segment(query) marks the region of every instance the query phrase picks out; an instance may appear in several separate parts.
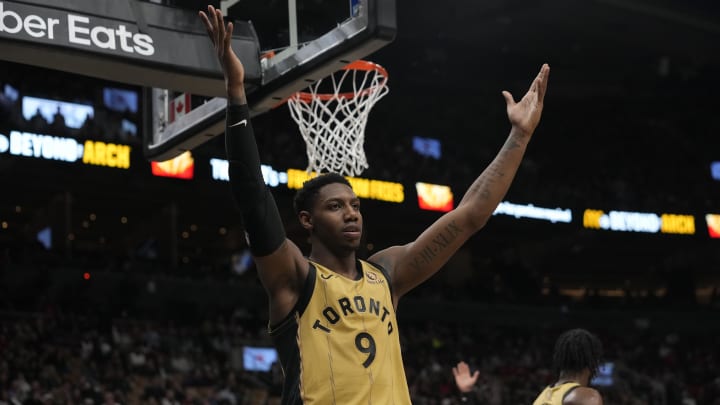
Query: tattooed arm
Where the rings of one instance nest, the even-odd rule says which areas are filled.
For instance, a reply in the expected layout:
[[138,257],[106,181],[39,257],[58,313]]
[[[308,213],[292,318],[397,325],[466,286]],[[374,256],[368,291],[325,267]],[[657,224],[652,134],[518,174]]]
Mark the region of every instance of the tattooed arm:
[[400,297],[430,277],[442,267],[449,259],[471,236],[483,227],[507,192],[520,164],[528,143],[539,122],[542,113],[544,96],[549,74],[549,67],[544,65],[523,98],[517,104],[509,92],[503,92],[507,105],[508,118],[512,126],[509,136],[498,154],[492,162],[473,183],[457,207],[441,217],[422,233],[415,241],[403,246],[394,246],[377,253],[368,259],[381,265],[389,271],[393,288],[395,304]]

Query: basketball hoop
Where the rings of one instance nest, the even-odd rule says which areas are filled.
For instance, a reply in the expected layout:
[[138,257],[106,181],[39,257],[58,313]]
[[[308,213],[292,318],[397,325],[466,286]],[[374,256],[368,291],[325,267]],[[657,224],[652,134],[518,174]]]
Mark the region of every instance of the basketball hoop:
[[308,172],[334,172],[349,176],[356,176],[369,167],[364,152],[364,133],[370,111],[377,101],[388,93],[387,81],[388,73],[383,67],[374,63],[360,60],[350,63],[327,78],[319,80],[308,87],[306,91],[295,93],[288,100],[291,115],[297,124],[307,147],[308,165]]

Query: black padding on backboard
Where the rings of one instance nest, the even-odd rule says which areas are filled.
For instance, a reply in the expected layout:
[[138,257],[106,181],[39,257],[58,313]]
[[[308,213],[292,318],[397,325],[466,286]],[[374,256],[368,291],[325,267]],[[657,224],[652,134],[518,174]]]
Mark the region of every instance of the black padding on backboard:
[[339,27],[334,29],[300,49],[293,55],[283,60],[264,72],[262,86],[253,92],[247,92],[252,113],[257,114],[267,111],[292,94],[305,88],[314,81],[326,77],[351,62],[364,57],[392,42],[397,32],[396,3],[390,0],[367,0],[367,25],[358,33],[348,36],[346,31]]

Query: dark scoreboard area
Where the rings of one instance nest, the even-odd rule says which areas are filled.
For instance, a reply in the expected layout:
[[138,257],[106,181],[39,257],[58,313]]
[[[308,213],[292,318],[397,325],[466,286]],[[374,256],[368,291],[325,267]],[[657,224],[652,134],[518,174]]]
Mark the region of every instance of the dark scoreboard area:
[[[222,136],[173,161],[152,164],[142,156],[142,101],[137,87],[0,61],[0,243],[9,261],[47,260],[53,263],[81,260],[99,267],[113,266],[130,258],[156,263],[169,274],[180,271],[191,274],[198,268],[229,270],[250,265],[239,217],[230,194]],[[693,160],[686,165],[671,156],[688,153],[685,142],[672,150],[672,138],[657,139],[654,148],[668,151],[652,152],[648,144],[645,156],[630,157],[637,149],[629,138],[619,150],[613,137],[588,136],[582,149],[571,152],[557,144],[576,128],[577,122],[561,122],[554,106],[533,142],[511,190],[486,228],[468,242],[458,259],[447,264],[458,272],[476,271],[494,274],[512,267],[539,279],[558,278],[569,288],[594,283],[605,288],[621,288],[627,285],[663,285],[671,272],[692,274],[703,286],[716,284],[720,252],[720,182],[713,177],[712,151],[704,148],[702,162]],[[406,95],[398,91],[372,113],[367,132],[366,150],[372,168],[351,183],[363,201],[365,236],[363,256],[388,246],[411,242],[427,225],[460,202],[464,192],[501,145],[503,128],[497,124],[499,136],[458,138],[460,132],[472,132],[463,122],[447,119],[446,131],[403,129],[401,116],[412,116]],[[266,183],[274,192],[290,237],[307,250],[306,239],[292,212],[292,196],[305,179],[305,147],[284,106],[254,119]],[[647,169],[664,160],[673,168]],[[657,174],[674,173],[662,181],[652,177]],[[203,102],[183,94],[175,99]],[[502,122],[502,113],[487,120]],[[584,159],[584,166],[568,167]]]

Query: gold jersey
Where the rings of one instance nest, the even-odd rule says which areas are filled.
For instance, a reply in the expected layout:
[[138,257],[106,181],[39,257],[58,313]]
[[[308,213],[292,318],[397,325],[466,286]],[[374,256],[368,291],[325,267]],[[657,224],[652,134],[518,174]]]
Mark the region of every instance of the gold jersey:
[[546,387],[534,401],[532,405],[562,405],[565,397],[568,393],[579,386],[581,385],[576,382],[567,382],[559,385]]
[[351,280],[317,263],[311,263],[306,285],[296,306],[288,317],[276,327],[270,330],[279,354],[285,376],[282,404],[336,404],[343,405],[366,404],[393,404],[402,405],[411,404],[401,354],[396,319],[388,277],[383,269],[364,261],[357,261],[361,277],[357,280]]

